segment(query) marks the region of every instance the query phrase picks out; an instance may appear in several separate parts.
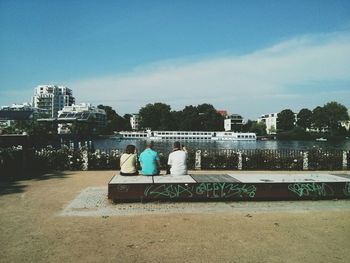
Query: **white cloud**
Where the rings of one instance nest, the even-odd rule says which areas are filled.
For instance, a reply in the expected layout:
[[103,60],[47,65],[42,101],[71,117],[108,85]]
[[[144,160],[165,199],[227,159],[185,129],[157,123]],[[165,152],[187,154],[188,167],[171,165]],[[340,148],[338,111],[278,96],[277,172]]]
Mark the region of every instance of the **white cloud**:
[[[288,107],[294,110],[299,110],[302,106],[311,108],[331,100],[336,100],[346,105],[350,99],[350,34],[346,32],[321,35],[302,36],[284,41],[268,48],[240,56],[233,56],[229,55],[189,62],[174,61],[160,62],[135,69],[131,73],[82,80],[74,83],[69,83],[79,101],[86,101],[98,104],[105,104],[113,106],[119,113],[136,112],[147,103],[162,102],[170,104],[172,108],[178,110],[189,104],[212,103],[217,109],[226,109],[232,113],[239,113],[246,117],[254,118],[263,113],[279,111]],[[331,93],[317,92],[317,86],[325,82],[331,84],[329,89]],[[342,86],[337,86],[337,82],[343,82]]]

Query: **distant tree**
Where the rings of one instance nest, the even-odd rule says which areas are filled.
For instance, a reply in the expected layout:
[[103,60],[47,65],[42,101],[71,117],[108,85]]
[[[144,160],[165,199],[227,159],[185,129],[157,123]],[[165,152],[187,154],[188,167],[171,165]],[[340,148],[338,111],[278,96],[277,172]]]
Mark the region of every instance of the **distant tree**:
[[208,104],[204,103],[206,104],[201,104],[197,106],[198,114],[198,119],[200,120],[201,130],[208,131],[220,131],[224,130],[224,117],[220,114],[217,111],[211,104]]
[[106,114],[106,124],[105,128],[103,132],[105,134],[113,134],[114,131],[129,130],[131,129],[128,120],[127,120],[116,113],[116,112],[112,107],[103,105],[98,105],[97,108],[105,110]]
[[289,109],[286,109],[278,113],[277,120],[277,130],[284,131],[288,131],[292,130],[295,126],[295,116],[293,112]]
[[252,132],[256,133],[257,136],[262,136],[266,135],[266,124],[263,122],[259,122],[253,121],[251,127],[249,131]]
[[339,103],[333,101],[328,103],[324,105],[323,109],[325,113],[326,117],[326,125],[333,131],[339,129],[339,122],[342,121],[349,120],[349,117],[347,108],[343,105]]
[[132,130],[131,126],[130,119],[132,116],[131,114],[125,114],[123,115],[124,121],[124,129],[122,130],[130,131]]
[[4,133],[11,134],[21,134],[25,132],[30,135],[45,136],[49,134],[57,134],[57,123],[51,122],[38,122],[35,120],[15,120],[11,126],[5,129],[4,128]]
[[201,121],[199,113],[197,107],[191,105],[187,106],[186,106],[183,110],[176,113],[177,117],[176,119],[178,126],[178,130],[191,131],[196,130],[200,130],[201,128]]
[[129,121],[132,116],[131,114],[124,114],[123,117],[125,120]]
[[77,121],[73,123],[72,124],[70,128],[71,133],[80,136],[87,137],[97,133],[96,126],[96,121],[94,118],[90,118],[88,121],[84,122],[77,122]]
[[180,130],[179,127],[179,125],[181,121],[181,111],[171,111],[171,120],[172,120],[170,124],[169,125],[169,130],[176,131],[176,130]]
[[201,130],[208,131],[223,130],[224,117],[217,113],[216,109],[210,104],[202,104],[195,106],[190,105],[185,107],[182,111],[172,111],[169,105],[162,103],[155,103],[153,104],[148,104],[139,110],[140,119],[140,123],[143,128],[150,128],[153,130],[181,130],[190,131]]
[[254,122],[255,121],[249,120],[244,124],[242,126],[242,132],[247,132],[251,131],[251,128]]
[[323,107],[317,106],[312,112],[312,127],[313,127],[319,130],[319,131],[327,127],[327,118],[326,113]]
[[214,107],[210,104],[201,104],[197,106],[190,105],[185,107],[182,111],[178,112],[178,116],[177,120],[178,124],[178,129],[180,130],[197,131],[195,130],[212,131],[219,131],[223,130],[224,122],[224,117],[219,114]]
[[310,128],[311,128],[312,120],[312,111],[306,108],[302,108],[297,115],[297,126],[303,128],[303,129]]
[[140,120],[140,126],[143,128],[150,128],[153,130],[169,130],[170,127],[172,127],[173,117],[170,111],[171,109],[172,108],[168,105],[163,103],[156,103],[152,104],[148,104],[144,107],[141,108],[139,112]]

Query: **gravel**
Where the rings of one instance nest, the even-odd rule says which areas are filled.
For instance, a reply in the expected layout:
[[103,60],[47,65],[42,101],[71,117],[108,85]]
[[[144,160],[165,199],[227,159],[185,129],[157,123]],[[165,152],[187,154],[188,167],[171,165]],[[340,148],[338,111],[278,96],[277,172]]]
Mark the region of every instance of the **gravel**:
[[256,202],[252,201],[244,202],[175,202],[172,203],[168,202],[130,203],[112,203],[107,198],[107,187],[88,187],[83,190],[58,216],[96,216],[100,217],[141,215],[170,214],[206,214],[229,213],[239,213],[243,214],[266,213],[282,212],[295,213],[300,213],[314,211],[341,211],[350,210],[350,200],[332,200],[310,201],[282,201]]

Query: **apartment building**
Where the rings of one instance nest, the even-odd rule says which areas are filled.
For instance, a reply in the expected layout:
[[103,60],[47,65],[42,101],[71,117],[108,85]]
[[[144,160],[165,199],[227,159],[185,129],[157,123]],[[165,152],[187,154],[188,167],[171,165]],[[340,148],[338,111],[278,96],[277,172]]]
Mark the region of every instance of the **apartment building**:
[[132,130],[139,130],[140,126],[139,128],[139,123],[140,117],[139,119],[139,114],[132,114],[132,116],[130,118],[130,122]]
[[34,95],[32,98],[32,105],[37,108],[47,111],[47,117],[56,118],[58,115],[58,111],[62,110],[66,106],[70,106],[75,103],[75,99],[72,94],[72,90],[68,88],[63,86],[49,85],[38,85],[34,90]]
[[243,123],[243,118],[241,115],[237,114],[233,114],[228,116],[227,116],[225,120],[224,121],[224,127],[225,131],[241,131]]
[[266,130],[267,134],[276,134],[277,124],[277,117],[278,113],[271,113],[269,114],[265,114],[263,115],[259,118],[257,120],[258,123],[262,122],[265,123],[266,127]]
[[61,134],[70,133],[72,124],[76,122],[86,122],[93,121],[91,124],[93,125],[92,129],[96,132],[102,131],[106,124],[106,114],[105,110],[97,108],[98,107],[93,106],[89,103],[83,103],[75,105],[67,106],[63,107],[63,109],[58,112],[58,116],[57,120],[59,124],[58,125],[58,133]]

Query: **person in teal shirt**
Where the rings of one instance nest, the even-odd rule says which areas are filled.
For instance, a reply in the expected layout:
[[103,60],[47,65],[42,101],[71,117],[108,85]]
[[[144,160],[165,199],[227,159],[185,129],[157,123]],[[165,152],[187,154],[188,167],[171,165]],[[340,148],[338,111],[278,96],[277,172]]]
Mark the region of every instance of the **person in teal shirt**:
[[159,175],[160,173],[159,169],[160,167],[160,159],[157,152],[152,149],[153,145],[152,141],[147,141],[146,148],[140,155],[139,160],[141,165],[142,171],[142,175],[145,176]]

